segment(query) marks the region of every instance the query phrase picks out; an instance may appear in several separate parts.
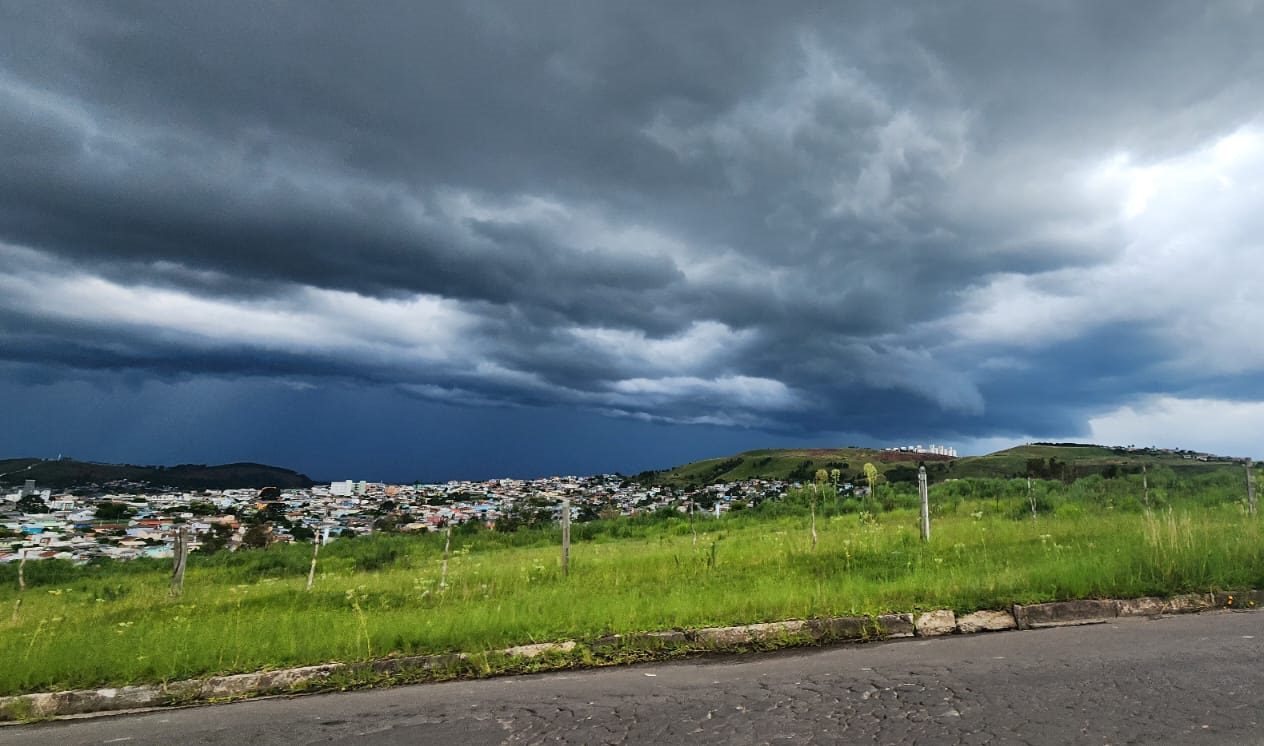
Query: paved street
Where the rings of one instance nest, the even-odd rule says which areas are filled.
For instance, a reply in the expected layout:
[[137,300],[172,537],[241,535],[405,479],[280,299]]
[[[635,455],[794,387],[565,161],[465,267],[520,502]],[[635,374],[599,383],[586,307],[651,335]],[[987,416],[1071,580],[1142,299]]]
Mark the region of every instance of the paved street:
[[278,699],[123,716],[0,728],[0,744],[78,744],[405,743],[468,744],[525,743],[677,743],[1172,744],[1264,743],[1264,612],[1222,612],[1194,616],[1122,620],[1106,625],[858,645],[599,670]]

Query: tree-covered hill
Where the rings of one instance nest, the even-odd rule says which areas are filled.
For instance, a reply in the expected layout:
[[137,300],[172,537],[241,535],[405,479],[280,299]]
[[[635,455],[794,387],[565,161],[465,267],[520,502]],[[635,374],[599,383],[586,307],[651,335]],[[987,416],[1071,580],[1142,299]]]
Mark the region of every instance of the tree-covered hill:
[[151,466],[86,462],[72,459],[44,460],[34,458],[0,459],[0,485],[19,485],[29,478],[35,480],[38,486],[64,489],[124,481],[185,489],[222,489],[273,486],[284,488],[308,487],[316,483],[307,476],[289,469],[254,463],[237,463],[217,465],[187,464],[172,466]]

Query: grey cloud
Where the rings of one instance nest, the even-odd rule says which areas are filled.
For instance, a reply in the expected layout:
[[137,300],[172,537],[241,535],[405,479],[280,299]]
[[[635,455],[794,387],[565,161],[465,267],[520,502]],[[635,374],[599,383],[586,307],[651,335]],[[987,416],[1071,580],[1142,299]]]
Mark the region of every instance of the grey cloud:
[[[626,416],[750,424],[791,432],[1067,433],[1094,408],[1147,392],[1200,387],[1197,375],[1162,372],[1179,351],[1154,346],[1154,329],[1116,326],[1118,361],[1093,344],[993,349],[935,321],[957,317],[995,277],[1016,273],[1052,287],[1060,270],[1092,271],[1119,261],[1130,240],[1118,225],[1118,207],[1081,188],[1087,167],[1124,150],[1143,162],[1184,152],[1259,118],[1264,85],[1258,4],[944,4],[923,7],[693,4],[383,4],[360,8],[304,3],[121,3],[5,6],[0,21],[0,241],[25,248],[27,268],[60,261],[107,280],[241,303],[270,297],[297,311],[306,287],[391,298],[440,297],[475,318],[457,361],[417,366],[397,343],[370,365],[295,345],[260,358],[258,346],[225,339],[196,343],[153,325],[116,326],[34,318],[13,307],[0,319],[5,355],[64,369],[126,369],[168,375],[332,376],[445,400],[591,408]],[[673,365],[575,337],[573,329],[617,331],[649,345],[683,338],[702,321],[733,334],[723,352]],[[748,379],[781,384],[791,394],[769,408],[741,396]],[[999,373],[980,361],[1009,354],[1020,365]],[[674,382],[628,388],[640,378]]]

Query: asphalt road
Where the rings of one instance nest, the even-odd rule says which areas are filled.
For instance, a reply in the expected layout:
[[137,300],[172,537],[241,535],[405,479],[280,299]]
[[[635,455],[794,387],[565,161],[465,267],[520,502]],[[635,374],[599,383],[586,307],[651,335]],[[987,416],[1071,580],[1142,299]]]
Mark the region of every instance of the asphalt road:
[[1125,620],[1103,625],[898,641],[596,670],[243,702],[234,704],[0,728],[0,744],[175,744],[338,743],[359,744],[638,743],[1125,744],[1264,744],[1264,611]]

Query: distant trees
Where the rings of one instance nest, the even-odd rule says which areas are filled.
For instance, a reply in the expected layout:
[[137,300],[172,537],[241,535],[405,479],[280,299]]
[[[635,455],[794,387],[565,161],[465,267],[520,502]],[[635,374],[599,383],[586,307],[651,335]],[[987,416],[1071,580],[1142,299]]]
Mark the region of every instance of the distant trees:
[[204,554],[213,554],[226,548],[231,537],[233,529],[229,524],[213,524],[210,531],[202,532],[198,535],[199,551]]
[[271,538],[271,532],[269,527],[259,522],[248,527],[243,536],[241,546],[251,548],[265,548],[269,545]]
[[810,480],[812,476],[811,468],[813,464],[812,460],[808,459],[801,462],[793,469],[788,473],[787,478],[791,481],[805,482]]
[[1039,479],[1055,479],[1069,483],[1075,481],[1075,475],[1066,462],[1061,462],[1055,457],[1049,457],[1046,461],[1039,458],[1028,459],[1026,463],[1027,476]]
[[918,478],[919,470],[911,466],[897,465],[889,468],[884,476],[887,482],[894,484],[897,483],[916,483]]
[[[399,516],[393,515],[387,515],[375,520],[373,526],[375,530],[385,532],[393,532],[398,530],[401,524]],[[291,534],[293,535],[296,529],[292,527]]]
[[96,505],[95,518],[99,520],[115,521],[128,519],[134,514],[134,510],[124,503],[120,502],[109,501],[109,502],[100,503]]
[[256,512],[252,519],[253,522],[262,523],[270,523],[289,528],[291,524],[287,517],[287,508],[284,503],[278,502],[267,502],[264,507]]
[[49,513],[49,507],[40,496],[33,494],[27,494],[19,499],[16,506],[20,512],[32,514],[37,513]]

